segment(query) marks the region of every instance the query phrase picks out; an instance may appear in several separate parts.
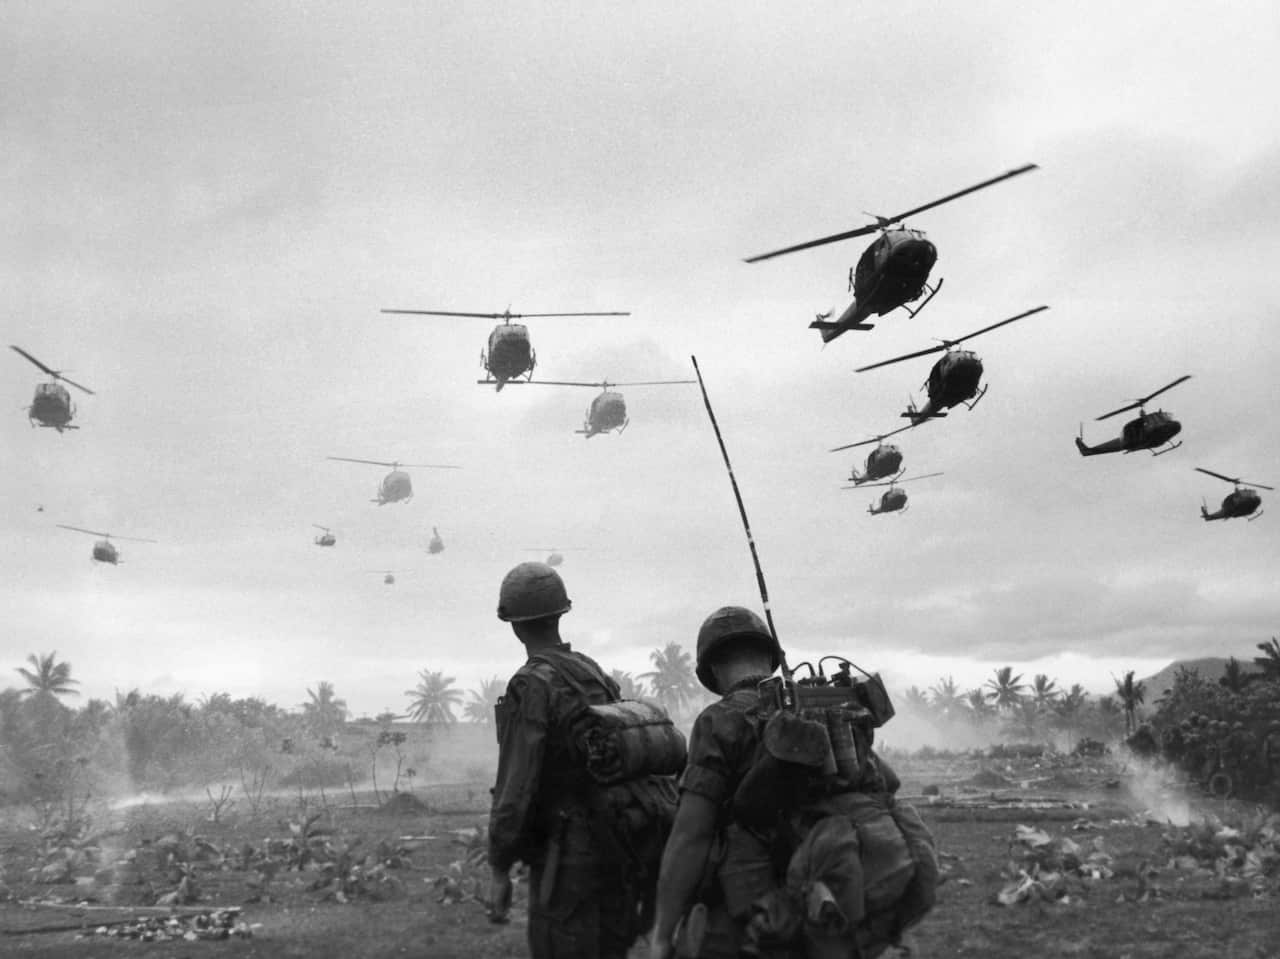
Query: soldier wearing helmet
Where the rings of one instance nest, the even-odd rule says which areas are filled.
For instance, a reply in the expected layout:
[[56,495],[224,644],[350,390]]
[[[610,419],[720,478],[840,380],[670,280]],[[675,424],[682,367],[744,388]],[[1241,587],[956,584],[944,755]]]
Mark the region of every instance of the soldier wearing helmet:
[[559,618],[572,607],[562,578],[544,562],[525,562],[511,569],[501,583],[497,613],[524,645],[528,661],[513,675],[496,709],[499,763],[490,816],[489,859],[492,872],[490,918],[505,922],[512,895],[510,869],[519,860],[530,867],[528,941],[533,959],[622,959],[640,932],[639,910],[624,856],[618,855],[605,824],[592,814],[595,785],[576,754],[569,726],[585,705],[599,705],[619,700],[619,686],[591,658],[573,650],[559,636]]
[[704,709],[695,722],[690,738],[688,764],[680,782],[680,802],[662,863],[655,924],[650,949],[652,959],[664,959],[673,954],[673,935],[679,923],[682,927],[679,956],[737,957],[743,940],[743,917],[732,914],[716,874],[715,849],[724,847],[726,835],[733,827],[728,813],[733,795],[752,764],[759,740],[759,728],[749,712],[758,704],[757,686],[781,665],[782,650],[763,619],[744,607],[726,606],[714,611],[703,623],[697,638],[696,673],[702,685],[723,698]]

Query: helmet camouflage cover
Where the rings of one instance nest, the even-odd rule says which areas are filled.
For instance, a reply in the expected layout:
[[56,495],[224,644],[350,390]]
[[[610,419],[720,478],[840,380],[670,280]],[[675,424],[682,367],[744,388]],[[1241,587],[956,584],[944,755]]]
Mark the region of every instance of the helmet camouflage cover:
[[781,649],[765,622],[751,610],[737,606],[724,606],[712,613],[703,623],[698,633],[696,655],[696,673],[703,686],[717,694],[721,692],[710,666],[710,658],[723,649],[730,640],[752,639],[763,642],[771,657],[771,671],[781,664]]
[[543,562],[523,562],[513,568],[505,575],[500,588],[497,612],[498,618],[507,622],[519,622],[559,615],[569,611],[571,606],[563,580],[553,568]]

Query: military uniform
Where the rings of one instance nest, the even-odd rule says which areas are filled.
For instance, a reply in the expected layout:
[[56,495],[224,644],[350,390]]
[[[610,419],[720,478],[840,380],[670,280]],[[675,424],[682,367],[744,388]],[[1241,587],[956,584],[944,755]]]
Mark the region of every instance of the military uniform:
[[567,723],[583,707],[583,692],[592,706],[618,701],[619,687],[593,660],[563,644],[536,652],[512,678],[498,708],[500,755],[490,820],[490,866],[505,873],[519,859],[530,866],[528,937],[533,959],[623,959],[639,933],[638,894],[630,880],[628,864],[611,831],[612,824],[593,810],[597,791],[573,745]]
[[706,929],[698,956],[716,959],[738,956],[743,940],[743,924],[730,916],[715,867],[724,854],[725,834],[730,824],[730,805],[734,794],[752,764],[759,742],[760,725],[751,712],[760,702],[754,677],[730,689],[722,699],[706,707],[697,717],[690,736],[688,765],[680,780],[681,791],[694,793],[711,801],[719,811],[717,822],[717,843],[712,852],[713,861],[704,878],[698,897],[706,908]]

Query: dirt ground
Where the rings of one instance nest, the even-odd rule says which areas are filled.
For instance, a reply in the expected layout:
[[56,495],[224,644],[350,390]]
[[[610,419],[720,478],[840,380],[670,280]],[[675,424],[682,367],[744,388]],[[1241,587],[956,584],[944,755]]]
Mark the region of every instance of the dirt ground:
[[[0,955],[27,957],[343,957],[411,956],[476,959],[526,955],[519,887],[511,925],[491,925],[471,892],[483,889],[484,867],[474,856],[484,807],[448,812],[331,807],[309,825],[298,804],[282,800],[274,808],[212,824],[198,803],[148,804],[120,810],[99,824],[96,842],[80,852],[52,854],[31,821],[0,813],[0,907]],[[956,759],[899,762],[904,796],[918,806],[937,839],[945,877],[935,909],[903,943],[913,957],[1052,957],[1238,959],[1280,958],[1280,865],[1269,852],[1238,876],[1229,867],[1185,855],[1168,810],[1236,822],[1261,819],[1257,810],[1216,802],[1210,805],[1103,761],[1075,763]],[[92,933],[122,919],[135,918],[162,896],[190,900],[177,913],[239,907],[235,920],[248,939],[141,941]],[[1244,864],[1243,839],[1217,840]],[[298,868],[271,867],[291,859]]]

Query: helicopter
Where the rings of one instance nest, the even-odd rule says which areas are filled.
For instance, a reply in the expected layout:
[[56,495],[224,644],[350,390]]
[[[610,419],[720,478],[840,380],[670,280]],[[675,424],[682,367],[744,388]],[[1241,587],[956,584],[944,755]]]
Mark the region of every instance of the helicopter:
[[437,528],[433,526],[433,533],[427,548],[429,554],[435,555],[444,551],[445,547],[444,543],[439,533]]
[[496,392],[509,382],[520,383],[522,375],[528,382],[536,364],[536,354],[532,347],[527,326],[511,323],[512,319],[551,317],[630,316],[630,312],[589,312],[525,314],[511,313],[509,308],[502,313],[479,313],[423,310],[385,309],[381,313],[499,319],[504,322],[492,330],[489,336],[487,354],[483,349],[480,356],[481,364],[486,372],[486,379],[477,382],[488,385],[496,385]]
[[855,372],[862,372],[939,351],[945,351],[943,356],[935,363],[924,385],[929,399],[919,411],[912,402],[901,415],[911,420],[913,426],[930,418],[946,416],[945,410],[962,403],[971,410],[986,393],[987,388],[978,389],[983,369],[982,361],[973,351],[952,349],[966,340],[1049,308],[1042,305],[976,331],[954,340],[941,340],[940,345],[858,368]]
[[580,548],[553,549],[539,548],[528,548],[524,551],[528,551],[548,554],[545,561],[546,565],[553,567],[558,567],[563,563],[564,559],[563,553],[569,551],[580,551]]
[[[119,552],[111,541],[112,534],[93,531],[78,527],[62,524],[54,524],[61,528],[84,533],[102,538],[94,544],[91,556],[94,561],[117,565],[121,562]],[[114,538],[133,542],[152,543],[158,542],[151,539],[118,536]]]
[[[1162,410],[1152,413],[1145,413],[1145,404],[1158,395],[1189,379],[1191,375],[1185,375],[1156,391],[1128,405],[1098,417],[1094,421],[1100,421],[1136,408],[1140,416],[1124,424],[1121,437],[1091,447],[1084,443],[1082,434],[1075,439],[1076,446],[1083,457],[1115,452],[1130,452],[1149,448],[1155,456],[1180,447],[1181,443],[1172,443],[1172,439],[1181,431],[1181,424],[1170,415]],[[1156,448],[1168,444],[1164,450]]]
[[462,467],[449,465],[415,464],[402,464],[398,462],[385,462],[334,456],[330,456],[326,459],[391,467],[392,471],[382,480],[375,499],[370,500],[379,506],[398,501],[408,501],[413,495],[411,480],[408,473],[400,469],[401,465],[416,468],[459,469]]
[[331,547],[336,545],[336,538],[331,532],[329,528],[321,526],[317,524],[312,524],[314,527],[323,531],[321,535],[315,537],[314,541],[316,545],[323,547]]
[[1196,466],[1195,470],[1233,484],[1237,487],[1225,497],[1219,510],[1211,513],[1207,509],[1207,505],[1202,503],[1201,516],[1206,521],[1244,517],[1251,521],[1261,516],[1261,511],[1256,512],[1261,504],[1261,497],[1254,489],[1262,489],[1273,491],[1273,487],[1261,484],[1246,482],[1238,478],[1230,478],[1218,473]]
[[396,583],[395,573],[403,571],[391,570],[369,570],[365,572],[382,575],[384,584],[390,586]]
[[[863,253],[855,266],[849,270],[849,289],[855,299],[834,322],[830,320],[833,311],[818,315],[809,327],[819,331],[824,343],[830,342],[848,330],[872,330],[875,325],[864,321],[874,315],[883,315],[902,307],[913,317],[935,296],[943,284],[940,279],[935,287],[927,283],[937,257],[937,249],[922,231],[890,226],[907,218],[1037,168],[1037,164],[1026,164],[996,177],[892,217],[873,216],[877,223],[748,258],[744,262],[753,263],[782,255],[880,231],[880,235]],[[914,309],[905,305],[918,299],[927,292],[928,296]]]
[[858,474],[856,468],[851,470],[850,481],[856,485],[861,485],[867,482],[891,477],[895,479],[902,474],[902,453],[896,445],[884,445],[883,440],[898,433],[911,429],[917,424],[912,424],[873,438],[835,448],[829,452],[837,452],[873,443],[879,444],[867,456],[864,474]]
[[33,426],[53,428],[60,432],[69,429],[80,429],[70,424],[76,411],[69,392],[59,381],[65,382],[93,396],[94,391],[62,375],[61,371],[53,370],[18,346],[11,344],[11,348],[54,379],[50,382],[38,384],[28,412],[29,419]]
[[[906,511],[908,499],[906,492],[898,487],[901,483],[944,475],[941,473],[932,473],[901,480],[896,478],[886,483],[873,483],[868,486],[889,486],[881,496],[878,510],[873,502],[868,508],[869,514],[876,515],[887,512]],[[855,489],[860,487],[856,486],[841,487],[845,489]]]
[[611,431],[622,432],[629,423],[625,400],[622,394],[609,387],[626,387],[691,384],[697,380],[636,381],[623,383],[562,381],[528,381],[532,384],[599,388],[603,391],[593,398],[586,412],[582,429],[574,431],[588,439],[595,435]]

